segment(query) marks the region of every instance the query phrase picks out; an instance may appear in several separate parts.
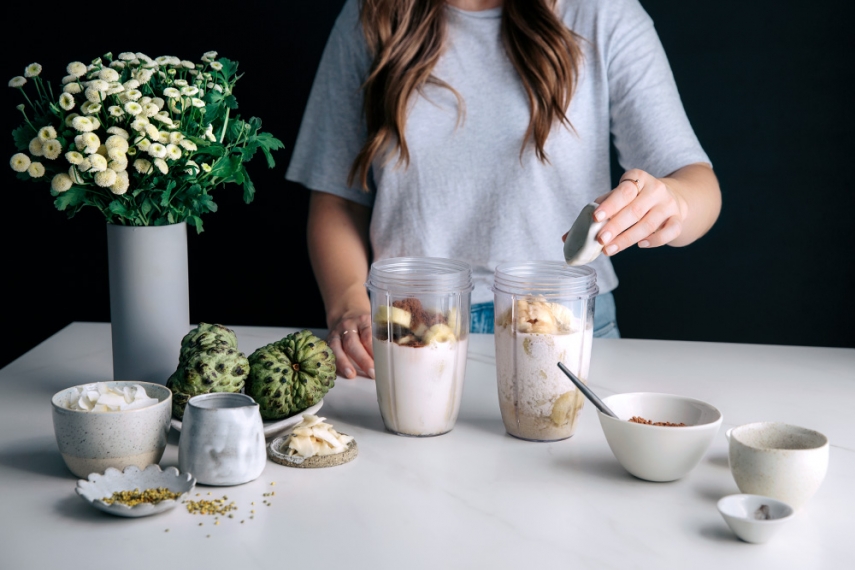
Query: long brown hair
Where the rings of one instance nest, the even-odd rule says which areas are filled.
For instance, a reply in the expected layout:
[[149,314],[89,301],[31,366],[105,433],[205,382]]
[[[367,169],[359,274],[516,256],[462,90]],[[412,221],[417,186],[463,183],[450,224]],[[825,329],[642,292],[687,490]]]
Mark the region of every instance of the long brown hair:
[[[393,145],[399,152],[398,163],[409,164],[409,150],[404,134],[409,100],[425,84],[436,84],[450,89],[457,97],[461,110],[464,101],[453,87],[433,76],[432,72],[442,53],[446,32],[446,0],[361,0],[361,22],[368,47],[374,58],[368,77],[363,85],[363,108],[367,129],[367,140],[354,161],[349,176],[349,185],[358,177],[362,187],[367,188],[368,169],[377,153]],[[529,101],[530,121],[522,142],[521,156],[528,144],[533,142],[537,159],[548,162],[544,147],[553,123],[570,126],[566,113],[577,82],[582,56],[579,37],[565,26],[555,12],[556,0],[503,0],[501,35],[505,50],[520,77]]]

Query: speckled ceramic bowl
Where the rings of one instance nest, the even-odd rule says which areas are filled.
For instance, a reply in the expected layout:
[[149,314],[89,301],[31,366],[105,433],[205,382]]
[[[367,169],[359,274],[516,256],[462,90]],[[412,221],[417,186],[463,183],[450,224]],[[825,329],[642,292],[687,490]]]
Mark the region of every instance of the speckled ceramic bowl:
[[132,465],[141,469],[159,462],[166,446],[170,424],[172,392],[163,385],[136,381],[110,381],[107,385],[119,388],[135,384],[143,386],[149,396],[158,400],[157,404],[140,409],[112,412],[92,412],[69,409],[66,404],[70,396],[79,386],[70,387],[55,394],[52,399],[54,430],[59,450],[68,468],[78,477],[85,478],[92,473],[104,473],[107,468],[112,467],[120,470]]

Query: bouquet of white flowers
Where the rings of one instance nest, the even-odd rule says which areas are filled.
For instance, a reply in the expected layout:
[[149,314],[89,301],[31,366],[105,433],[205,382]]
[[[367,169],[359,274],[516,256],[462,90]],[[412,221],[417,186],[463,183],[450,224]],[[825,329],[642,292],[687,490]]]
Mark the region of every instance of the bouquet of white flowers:
[[[12,134],[18,151],[9,162],[21,180],[49,181],[56,208],[72,216],[85,206],[97,207],[111,224],[138,226],[164,225],[186,221],[202,232],[201,214],[218,210],[209,192],[223,184],[234,183],[242,185],[244,202],[252,202],[255,190],[244,165],[261,149],[271,169],[275,164],[271,151],[284,147],[281,141],[261,130],[261,120],[254,117],[247,121],[229,115],[239,106],[232,92],[237,79],[237,63],[208,52],[199,64],[169,56],[151,58],[142,53],[125,52],[114,59],[110,52],[88,64],[71,62],[58,90],[41,78],[42,67],[36,62],[26,67],[24,76],[14,77],[8,85],[21,91],[26,103],[18,106],[25,120]],[[26,83],[34,84],[34,97],[26,94]]]

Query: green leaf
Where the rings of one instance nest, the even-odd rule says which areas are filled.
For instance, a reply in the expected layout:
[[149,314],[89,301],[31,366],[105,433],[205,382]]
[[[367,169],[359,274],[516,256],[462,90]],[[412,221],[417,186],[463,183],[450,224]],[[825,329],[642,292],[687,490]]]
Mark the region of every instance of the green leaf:
[[226,58],[220,58],[218,61],[224,66],[220,72],[227,78],[229,78],[235,74],[237,70],[238,66],[238,62],[235,62]]
[[248,172],[246,170],[242,165],[243,177],[244,178],[243,185],[243,197],[244,203],[248,204],[252,202],[254,198],[255,192],[255,187],[249,176]]
[[73,208],[80,206],[84,203],[86,195],[85,189],[77,186],[72,186],[69,190],[59,195],[54,202],[56,208],[61,211],[65,210],[70,207]]
[[12,131],[15,147],[21,151],[28,150],[30,141],[37,135],[37,132],[32,129],[28,124],[24,123]]
[[165,208],[168,204],[170,199],[170,195],[171,193],[169,189],[165,189],[167,190],[162,191],[161,195],[160,206]]
[[151,198],[146,198],[143,202],[140,208],[142,213],[144,216],[149,214],[153,208],[155,206],[153,206]]
[[203,233],[203,223],[200,217],[195,215],[191,215],[188,220],[188,222],[194,225],[198,233]]
[[205,109],[204,117],[202,122],[206,125],[212,123],[223,114],[223,105],[218,103],[214,104],[208,104]]
[[110,202],[109,207],[109,211],[115,215],[125,218],[130,217],[130,213],[127,208],[122,202],[121,200],[117,199]]
[[284,148],[284,143],[280,140],[274,137],[269,133],[263,132],[259,132],[256,137],[256,141],[261,145],[261,149],[267,158],[267,163],[269,168],[273,168],[275,166],[275,162],[271,154],[271,151],[278,150]]
[[217,145],[213,145],[203,148],[200,147],[194,154],[194,158],[197,155],[204,155],[217,157],[221,157],[225,154],[225,150],[223,146]]
[[214,164],[210,173],[211,176],[227,179],[231,178],[235,172],[240,166],[241,161],[240,157],[232,156],[221,158]]
[[238,108],[238,104],[236,99],[233,95],[229,94],[224,100],[226,106],[233,110]]

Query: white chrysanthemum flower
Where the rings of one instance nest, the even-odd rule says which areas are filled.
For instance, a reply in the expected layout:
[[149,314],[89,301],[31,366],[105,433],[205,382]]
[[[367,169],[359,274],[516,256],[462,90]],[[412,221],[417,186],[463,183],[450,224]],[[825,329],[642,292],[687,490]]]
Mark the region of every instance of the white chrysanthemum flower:
[[146,125],[144,130],[150,139],[155,140],[159,138],[159,132],[157,128],[151,124]]
[[152,166],[151,162],[146,159],[141,158],[134,161],[133,165],[136,170],[141,174],[147,174],[152,170]]
[[197,76],[199,73],[199,71],[195,69],[192,69],[187,72],[192,76]]
[[138,118],[130,124],[132,130],[139,132],[145,132],[145,127],[149,124],[147,120],[143,121],[144,117]]
[[162,158],[166,156],[166,148],[163,144],[159,143],[153,143],[148,149],[148,154],[153,157],[158,158]]
[[134,79],[129,79],[123,83],[124,88],[129,91],[136,90],[140,87],[140,82]]
[[152,60],[150,57],[145,54],[141,52],[136,52],[136,58],[137,58],[146,62],[151,62]]
[[181,142],[185,137],[182,133],[175,131],[169,133],[169,142],[172,144],[177,144]]
[[193,141],[186,139],[182,139],[178,144],[183,148],[188,151],[192,152],[197,150],[197,146]]
[[46,172],[44,166],[39,162],[32,162],[27,169],[29,175],[34,178],[39,178],[43,176]]
[[212,169],[212,167],[207,163],[202,163],[201,167],[204,172],[210,172]]
[[141,85],[145,85],[150,81],[153,74],[153,71],[150,69],[139,68],[134,74],[133,78],[137,80]]
[[173,99],[169,99],[167,105],[170,111],[174,113],[178,114],[182,113],[184,106],[184,100],[180,98],[175,98]]
[[144,106],[145,105],[151,103],[153,101],[151,97],[147,96],[143,96],[142,98],[138,100],[138,103]]
[[88,132],[81,135],[80,136],[85,146],[83,150],[86,154],[92,154],[97,152],[101,145],[100,139],[94,132]]
[[128,62],[129,65],[133,66],[137,66],[141,64],[141,62],[139,59],[135,58]]
[[76,147],[78,151],[82,151],[87,147],[86,143],[83,138],[82,134],[74,137],[74,142]]
[[185,96],[192,96],[196,95],[199,91],[197,87],[193,86],[186,86],[181,89],[181,94]]
[[188,85],[187,81],[183,79],[176,79],[173,83],[175,87],[183,87]]
[[163,94],[165,97],[170,98],[176,98],[181,96],[180,91],[177,89],[171,87],[169,88],[164,89]]
[[110,63],[110,67],[115,69],[122,70],[126,67],[126,63],[122,61],[114,61]]
[[204,136],[211,141],[214,142],[216,141],[216,138],[213,133],[213,125],[209,124],[206,129],[204,133]]
[[169,144],[169,138],[168,133],[161,131],[159,134],[158,139],[159,140],[155,141],[165,145]]
[[75,61],[68,64],[66,69],[67,73],[76,77],[80,77],[86,74],[87,68],[85,64],[79,61]]
[[42,66],[37,63],[30,63],[25,69],[25,77],[29,78],[39,76],[42,70]]
[[159,110],[162,110],[165,104],[165,100],[159,97],[155,97],[151,99],[151,103],[157,106]]
[[223,68],[223,64],[217,61],[214,61],[210,63],[211,70],[212,69],[213,69],[217,71],[221,71]]
[[96,130],[101,127],[101,125],[100,120],[96,117],[98,116],[91,116],[88,118],[90,118],[94,127],[95,128],[92,130]]
[[171,63],[172,56],[160,56],[155,58],[155,62],[159,65],[167,65]]
[[95,125],[92,118],[85,116],[79,116],[74,118],[72,122],[72,126],[78,131],[83,132],[89,132],[95,130]]
[[124,111],[121,106],[114,105],[107,108],[108,111],[111,116],[116,117],[120,117],[124,115]]
[[223,87],[217,84],[214,84],[212,88],[214,90],[220,93],[223,93]]
[[147,153],[152,143],[149,139],[144,139],[139,141],[136,145],[139,150]]
[[116,82],[115,83],[111,83],[109,87],[106,92],[107,95],[115,95],[121,93],[125,90],[124,86],[120,83]]
[[117,172],[116,182],[110,186],[110,191],[117,195],[121,195],[127,192],[129,188],[129,178],[126,171]]
[[120,76],[118,72],[113,69],[109,68],[104,68],[99,71],[98,77],[102,80],[109,82],[115,82],[119,80]]
[[105,167],[104,170],[96,173],[94,179],[96,184],[101,187],[109,187],[115,183],[117,177],[116,172],[110,169]]
[[127,96],[130,100],[134,101],[138,101],[143,97],[142,92],[137,89],[132,89],[127,91]]
[[167,163],[161,158],[155,158],[153,162],[155,167],[163,174],[167,174],[169,170]]
[[127,159],[126,154],[130,147],[124,150],[120,147],[116,147],[112,148],[107,148],[107,157],[112,160],[121,161]]
[[198,164],[192,160],[188,160],[185,164],[185,168],[184,170],[187,174],[192,175],[196,175],[201,170]]
[[51,188],[56,192],[61,193],[66,191],[71,188],[73,183],[71,177],[64,173],[59,173],[52,178],[51,184]]
[[168,114],[164,112],[159,112],[152,116],[151,118],[169,126],[173,125],[172,121]]
[[16,88],[20,88],[24,86],[27,82],[26,78],[20,76],[16,76],[11,79],[8,83],[9,87]]
[[107,133],[119,136],[127,141],[129,138],[129,133],[125,130],[118,126],[114,126],[107,129]]
[[79,152],[75,151],[70,151],[65,154],[66,160],[73,165],[78,165],[82,163],[86,158]]
[[205,53],[204,53],[201,59],[206,62],[208,62],[212,61],[217,57],[218,53],[215,51],[209,51]]
[[194,97],[191,100],[191,102],[192,106],[198,108],[204,108],[205,106],[205,102],[201,99]]
[[113,149],[119,149],[122,153],[126,152],[129,147],[127,140],[123,137],[116,135],[112,135],[105,140],[105,145],[108,150]]
[[110,87],[110,82],[105,81],[100,79],[95,79],[89,82],[85,85],[89,88],[93,88],[99,91],[103,92],[107,91]]
[[108,164],[108,168],[117,172],[120,172],[126,170],[128,166],[128,160],[126,156],[122,154],[122,160],[111,160]]
[[100,103],[94,103],[90,101],[86,101],[88,102],[83,103],[80,108],[82,112],[88,115],[92,115],[97,113],[101,110],[102,106]]
[[136,55],[132,52],[123,52],[119,54],[118,59],[121,60],[126,61],[130,61],[136,58]]
[[140,115],[143,111],[143,107],[136,102],[132,101],[128,101],[124,106],[124,110],[131,115],[134,116]]
[[102,100],[102,92],[95,88],[90,86],[85,89],[84,94],[86,98],[89,102],[100,103]]
[[108,162],[105,157],[96,153],[89,156],[89,160],[90,164],[90,170],[93,172],[104,172],[107,168]]
[[13,170],[20,173],[27,171],[31,163],[30,158],[26,154],[22,153],[17,153],[13,155],[10,161],[10,165]]
[[30,154],[36,157],[40,157],[43,156],[43,143],[41,139],[35,136],[30,142],[28,146],[28,150]]
[[73,83],[77,83],[79,78],[73,75],[67,75],[62,78],[61,83],[64,86]]
[[59,141],[55,139],[44,141],[42,149],[45,157],[50,160],[54,160],[59,157],[62,152],[62,145]]
[[147,118],[151,118],[155,116],[159,111],[158,107],[152,103],[147,104],[143,105],[143,115],[147,117]]
[[183,60],[180,62],[181,66],[187,69],[194,69],[196,64],[192,62],[187,60]]
[[166,153],[167,157],[171,160],[177,160],[181,158],[182,154],[180,149],[177,145],[173,144],[168,144],[166,147]]
[[59,100],[59,104],[61,108],[67,111],[73,109],[75,105],[75,100],[72,94],[67,92],[65,92],[60,95]]
[[57,134],[56,129],[52,126],[45,126],[39,130],[38,134],[38,138],[44,141],[55,139],[57,138]]

